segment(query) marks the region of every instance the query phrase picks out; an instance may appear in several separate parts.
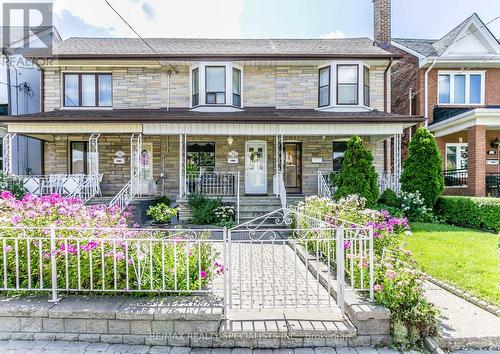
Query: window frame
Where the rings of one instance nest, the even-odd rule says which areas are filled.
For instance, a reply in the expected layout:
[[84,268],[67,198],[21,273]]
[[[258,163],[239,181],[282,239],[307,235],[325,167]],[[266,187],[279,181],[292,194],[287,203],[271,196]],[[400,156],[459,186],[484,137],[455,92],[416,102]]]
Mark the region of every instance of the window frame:
[[[363,65],[363,105],[367,107],[370,107],[370,69],[367,65]],[[364,80],[367,78],[368,80]]]
[[88,141],[78,140],[73,140],[69,141],[69,173],[72,174],[77,174],[73,172],[73,144],[78,143],[83,143],[84,148],[83,155],[83,170],[84,170],[83,174],[87,175],[88,169]]
[[[327,65],[329,66],[324,66],[319,68],[318,71],[318,106],[319,108],[323,107],[327,107],[331,105],[331,74],[332,70],[331,69],[331,65]],[[320,104],[321,90],[321,89],[325,87],[328,87],[328,103],[323,105]],[[321,72],[326,69],[328,69],[328,84],[322,86],[321,83]]]
[[[486,84],[485,86],[486,75],[486,71],[438,71],[437,76],[437,88],[436,101],[438,106],[481,106],[485,105],[485,92]],[[470,98],[470,78],[474,75],[478,75],[481,77],[480,94],[480,103],[471,103]],[[455,76],[465,76],[465,103],[455,103]],[[449,103],[440,101],[441,76],[450,76],[449,93],[450,101]]]
[[[227,86],[226,88],[227,82],[226,83],[227,66],[225,65],[206,65],[205,68],[205,105],[210,106],[226,105],[227,99]],[[224,70],[224,91],[210,92],[207,89],[207,69],[209,69],[210,68],[223,68]],[[216,103],[208,103],[208,95],[210,94],[215,94],[216,99]],[[222,102],[217,102],[217,94],[221,93],[225,94],[224,95],[224,101]]]
[[[236,67],[232,66],[231,75],[231,82],[232,100],[232,105],[236,107],[240,107],[242,106],[242,102],[241,98],[242,94],[242,70]],[[234,73],[235,71],[239,72],[239,93],[235,93],[233,89],[234,81]],[[235,104],[234,96],[235,97],[236,95],[239,99],[239,104]]]
[[[101,108],[113,108],[113,76],[111,72],[62,72],[62,107],[70,109],[78,109]],[[82,102],[83,93],[82,88],[82,76],[94,76],[95,105],[83,105]],[[66,76],[77,76],[78,80],[78,105],[73,106],[69,105],[66,105]],[[99,84],[99,76],[111,76],[111,105],[100,105]]]
[[[351,64],[345,63],[347,64],[337,64],[336,69],[336,104],[339,106],[359,106],[359,84],[360,86],[359,79],[359,64],[355,63]],[[339,68],[342,67],[356,67],[356,91],[355,89],[356,95],[356,102],[354,103],[340,103],[339,100],[339,87],[342,85],[349,85],[351,86],[355,84],[351,83],[339,83]]]
[[[445,146],[445,161],[444,159],[445,167],[445,171],[448,171],[447,167],[448,159],[448,147],[456,147],[456,155],[455,164],[457,167],[460,166],[462,161],[465,160],[467,165],[468,165],[468,156],[467,159],[463,159],[460,152],[461,148],[465,146],[468,150],[468,143],[446,143]],[[457,168],[454,170],[460,170],[463,168]],[[464,169],[467,170],[467,168]]]
[[[193,107],[199,106],[200,104],[200,80],[199,67],[197,67],[191,70],[191,103]],[[197,92],[194,92],[194,84],[195,72],[197,76],[197,84],[198,88]],[[195,105],[195,95],[197,101]]]

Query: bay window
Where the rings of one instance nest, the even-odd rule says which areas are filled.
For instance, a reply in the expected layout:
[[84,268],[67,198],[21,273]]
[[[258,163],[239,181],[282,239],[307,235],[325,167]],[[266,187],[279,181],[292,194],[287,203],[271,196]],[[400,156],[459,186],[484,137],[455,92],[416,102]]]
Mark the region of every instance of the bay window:
[[206,104],[225,104],[226,99],[225,86],[225,74],[226,70],[225,66],[207,66],[206,69],[205,83],[206,85]]
[[445,105],[468,105],[477,104],[479,105],[484,103],[484,73],[446,72],[440,72],[438,76],[438,104]]
[[233,105],[239,107],[241,107],[241,70],[234,68],[233,69],[232,85],[233,89]]
[[363,102],[365,106],[369,107],[370,105],[370,72],[368,67],[364,66],[363,69]]
[[77,73],[63,74],[63,107],[112,107],[112,74],[98,74],[94,73],[90,74]]
[[192,71],[192,105],[194,106],[198,106],[199,104],[199,69],[197,68]]
[[330,104],[330,66],[329,66],[319,69],[319,73],[318,104],[319,107],[329,106]]
[[337,105],[358,105],[358,65],[354,65],[339,64],[337,67]]

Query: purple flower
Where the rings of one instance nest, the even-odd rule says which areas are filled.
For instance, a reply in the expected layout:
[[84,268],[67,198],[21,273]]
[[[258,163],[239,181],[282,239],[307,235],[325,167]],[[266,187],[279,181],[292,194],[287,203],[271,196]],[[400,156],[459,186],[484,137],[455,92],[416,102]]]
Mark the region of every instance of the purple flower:
[[204,270],[200,271],[200,276],[203,280],[204,279],[208,276],[207,275],[206,271],[202,271]]
[[3,248],[4,252],[11,252],[13,250],[12,246],[8,245],[7,245]]
[[351,244],[349,240],[344,240],[344,245],[343,243],[344,250],[346,250],[350,248],[351,246]]
[[22,219],[20,215],[19,214],[15,214],[13,215],[12,215],[10,220],[13,225],[15,225],[19,223]]
[[13,198],[13,194],[9,191],[3,191],[0,193],[0,197],[3,199],[9,199]]

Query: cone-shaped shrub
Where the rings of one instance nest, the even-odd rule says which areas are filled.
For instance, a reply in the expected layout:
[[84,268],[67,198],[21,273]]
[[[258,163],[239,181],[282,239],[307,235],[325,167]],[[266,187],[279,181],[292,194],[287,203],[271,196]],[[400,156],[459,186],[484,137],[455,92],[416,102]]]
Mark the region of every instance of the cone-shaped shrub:
[[403,172],[401,176],[401,187],[403,191],[413,193],[418,191],[424,200],[427,207],[432,208],[440,195],[444,189],[444,180],[442,172],[442,159],[434,138],[430,132],[425,128],[418,128],[409,145],[409,153],[407,158],[403,164]]
[[335,194],[336,199],[355,194],[367,199],[368,204],[376,203],[379,193],[377,178],[378,178],[373,163],[373,156],[370,150],[365,148],[360,137],[354,136],[349,141],[345,152],[342,166],[336,182],[338,188]]

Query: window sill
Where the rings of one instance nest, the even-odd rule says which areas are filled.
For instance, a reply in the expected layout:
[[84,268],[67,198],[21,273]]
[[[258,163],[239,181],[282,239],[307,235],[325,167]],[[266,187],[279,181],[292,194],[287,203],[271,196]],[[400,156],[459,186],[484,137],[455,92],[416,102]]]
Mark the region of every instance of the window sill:
[[90,107],[60,107],[59,110],[113,110],[113,107],[94,107],[88,106]]
[[201,105],[194,107],[190,108],[190,111],[199,112],[242,112],[245,110],[241,107],[229,105]]
[[327,106],[316,108],[315,111],[332,112],[367,112],[375,110],[371,108],[363,105],[329,105],[331,106]]

